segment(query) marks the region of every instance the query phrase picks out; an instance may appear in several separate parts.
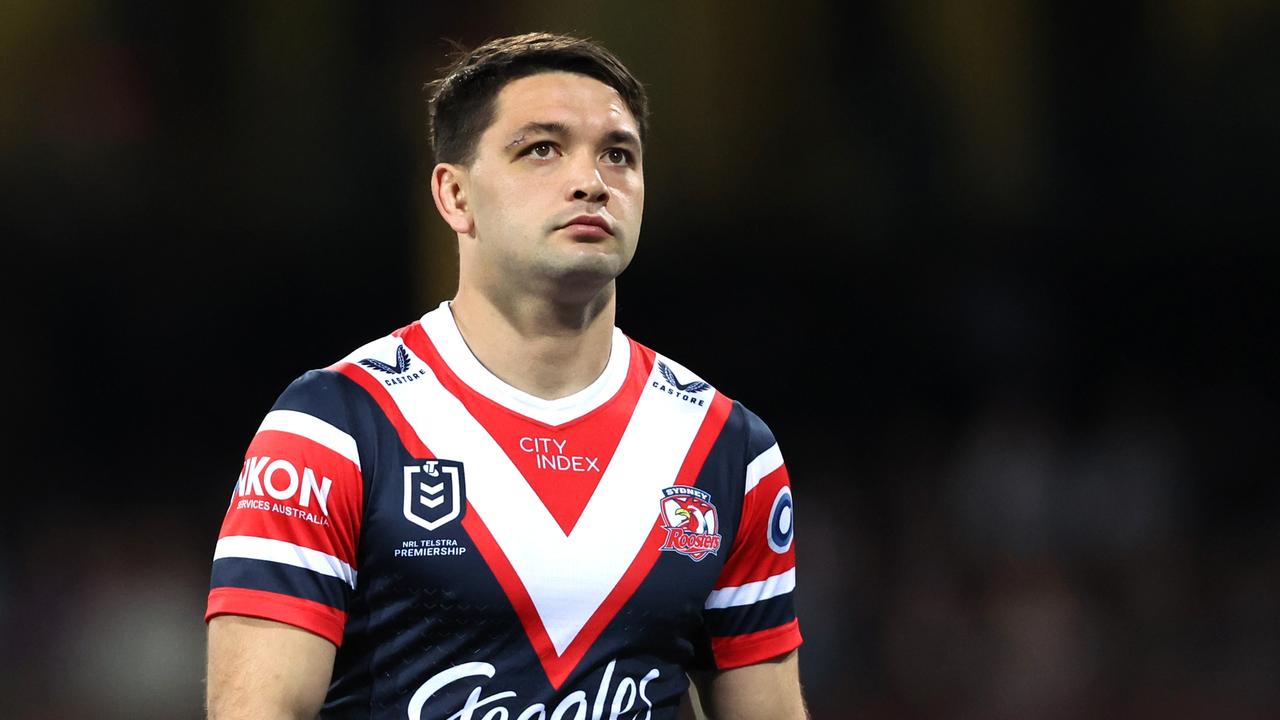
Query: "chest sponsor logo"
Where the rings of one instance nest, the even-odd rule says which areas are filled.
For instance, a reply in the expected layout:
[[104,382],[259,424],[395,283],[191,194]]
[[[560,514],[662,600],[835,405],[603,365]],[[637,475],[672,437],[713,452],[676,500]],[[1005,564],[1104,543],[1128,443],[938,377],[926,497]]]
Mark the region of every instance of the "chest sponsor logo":
[[407,710],[408,720],[423,720],[425,708],[430,710],[430,716],[452,720],[474,720],[484,711],[483,718],[525,720],[586,720],[638,720],[652,717],[653,705],[647,693],[648,685],[660,676],[660,671],[654,667],[639,679],[624,675],[615,681],[616,660],[610,660],[593,695],[589,695],[588,690],[578,689],[568,693],[552,709],[543,703],[533,703],[521,709],[517,692],[509,690],[493,692],[486,696],[482,681],[476,684],[456,712],[446,715],[452,708],[442,708],[431,699],[443,688],[470,678],[493,678],[497,668],[486,662],[468,662],[441,671],[422,684],[411,697]]
[[465,480],[462,462],[442,459],[419,460],[403,467],[404,494],[403,505],[404,517],[412,523],[429,531],[433,531],[461,517],[465,507]]
[[572,454],[566,450],[568,444],[568,440],[544,437],[532,437],[526,436],[519,439],[519,448],[523,453],[533,455],[537,469],[543,469],[578,473],[587,472],[602,473],[598,457]]
[[393,376],[389,378],[383,378],[383,383],[388,386],[400,384],[416,380],[423,376],[423,371],[409,372],[411,361],[404,346],[400,345],[396,350],[394,366],[376,358],[367,358],[359,360],[359,364],[369,369]]
[[721,545],[718,511],[712,502],[710,494],[697,488],[685,486],[664,488],[661,503],[661,518],[667,533],[661,550],[683,554],[699,562],[708,554],[717,555]]
[[706,397],[699,397],[699,394],[712,388],[708,383],[698,380],[694,380],[687,383],[681,383],[673,370],[662,361],[658,361],[658,367],[662,380],[653,380],[650,386],[683,401],[700,406],[705,405]]

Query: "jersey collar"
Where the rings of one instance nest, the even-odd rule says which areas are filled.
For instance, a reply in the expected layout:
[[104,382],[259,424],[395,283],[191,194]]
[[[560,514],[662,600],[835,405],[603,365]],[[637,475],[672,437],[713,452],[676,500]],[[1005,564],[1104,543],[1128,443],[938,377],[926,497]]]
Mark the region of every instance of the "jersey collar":
[[509,410],[549,425],[563,424],[595,410],[617,394],[627,378],[631,356],[629,342],[620,329],[614,326],[609,360],[602,374],[587,387],[570,395],[552,400],[543,399],[511,386],[484,367],[474,355],[461,335],[447,301],[421,318],[421,325],[444,361],[462,382],[478,393]]

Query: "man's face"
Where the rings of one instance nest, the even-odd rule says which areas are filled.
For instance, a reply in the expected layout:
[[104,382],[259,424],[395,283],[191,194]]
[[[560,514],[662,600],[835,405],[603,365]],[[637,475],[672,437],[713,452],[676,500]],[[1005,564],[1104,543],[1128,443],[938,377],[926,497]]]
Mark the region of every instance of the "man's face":
[[[637,123],[617,91],[596,79],[574,73],[548,72],[517,79],[503,87],[496,98],[494,120],[480,137],[474,161],[467,172],[467,207],[473,221],[473,242],[465,243],[464,272],[488,286],[558,292],[565,290],[597,292],[626,268],[635,252],[645,197]],[[587,223],[572,222],[586,217]]]

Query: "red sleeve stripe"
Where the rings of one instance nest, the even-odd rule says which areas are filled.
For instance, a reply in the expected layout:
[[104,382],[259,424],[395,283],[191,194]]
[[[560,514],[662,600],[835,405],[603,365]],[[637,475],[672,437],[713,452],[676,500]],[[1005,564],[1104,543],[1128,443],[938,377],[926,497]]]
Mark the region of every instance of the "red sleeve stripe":
[[718,668],[724,670],[758,663],[784,655],[799,647],[804,642],[799,630],[797,619],[783,625],[750,634],[711,638],[712,651]]
[[762,453],[748,464],[746,472],[746,484],[744,494],[750,492],[762,479],[775,471],[783,465],[783,460],[779,447],[777,443]]
[[317,443],[350,460],[359,469],[360,463],[357,445],[352,436],[327,422],[308,414],[291,410],[278,410],[267,413],[258,431],[274,430],[294,434]]
[[335,557],[355,567],[354,556],[355,541],[347,523],[338,523],[341,512],[332,515],[334,522],[328,525],[319,525],[296,518],[290,518],[275,512],[233,507],[220,530],[220,537],[243,536],[281,540],[305,548]]
[[764,581],[771,577],[785,572],[795,566],[794,547],[781,555],[767,546],[763,537],[757,541],[745,542],[742,547],[735,547],[716,582],[717,589],[742,586]]
[[250,536],[225,536],[218,541],[215,550],[214,560],[226,558],[240,558],[276,562],[313,571],[319,574],[337,578],[344,581],[354,589],[356,582],[356,572],[350,565],[331,555],[284,541]]
[[271,620],[295,626],[313,633],[340,647],[348,614],[317,602],[264,591],[225,587],[213,589],[210,593],[205,622],[219,615],[237,615]]
[[792,592],[796,583],[794,566],[791,569],[763,580],[732,587],[727,587],[715,590],[710,593],[704,605],[705,609],[721,609],[730,607],[750,605],[757,602]]

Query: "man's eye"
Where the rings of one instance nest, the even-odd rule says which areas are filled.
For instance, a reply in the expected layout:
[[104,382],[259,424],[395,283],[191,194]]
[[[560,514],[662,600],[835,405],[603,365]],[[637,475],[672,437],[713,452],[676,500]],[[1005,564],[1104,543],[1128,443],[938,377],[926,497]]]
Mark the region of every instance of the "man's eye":
[[536,157],[544,159],[551,157],[554,149],[552,143],[543,142],[531,146],[528,152]]
[[606,157],[611,164],[629,164],[631,161],[631,153],[625,150],[616,148],[610,150],[606,152]]

